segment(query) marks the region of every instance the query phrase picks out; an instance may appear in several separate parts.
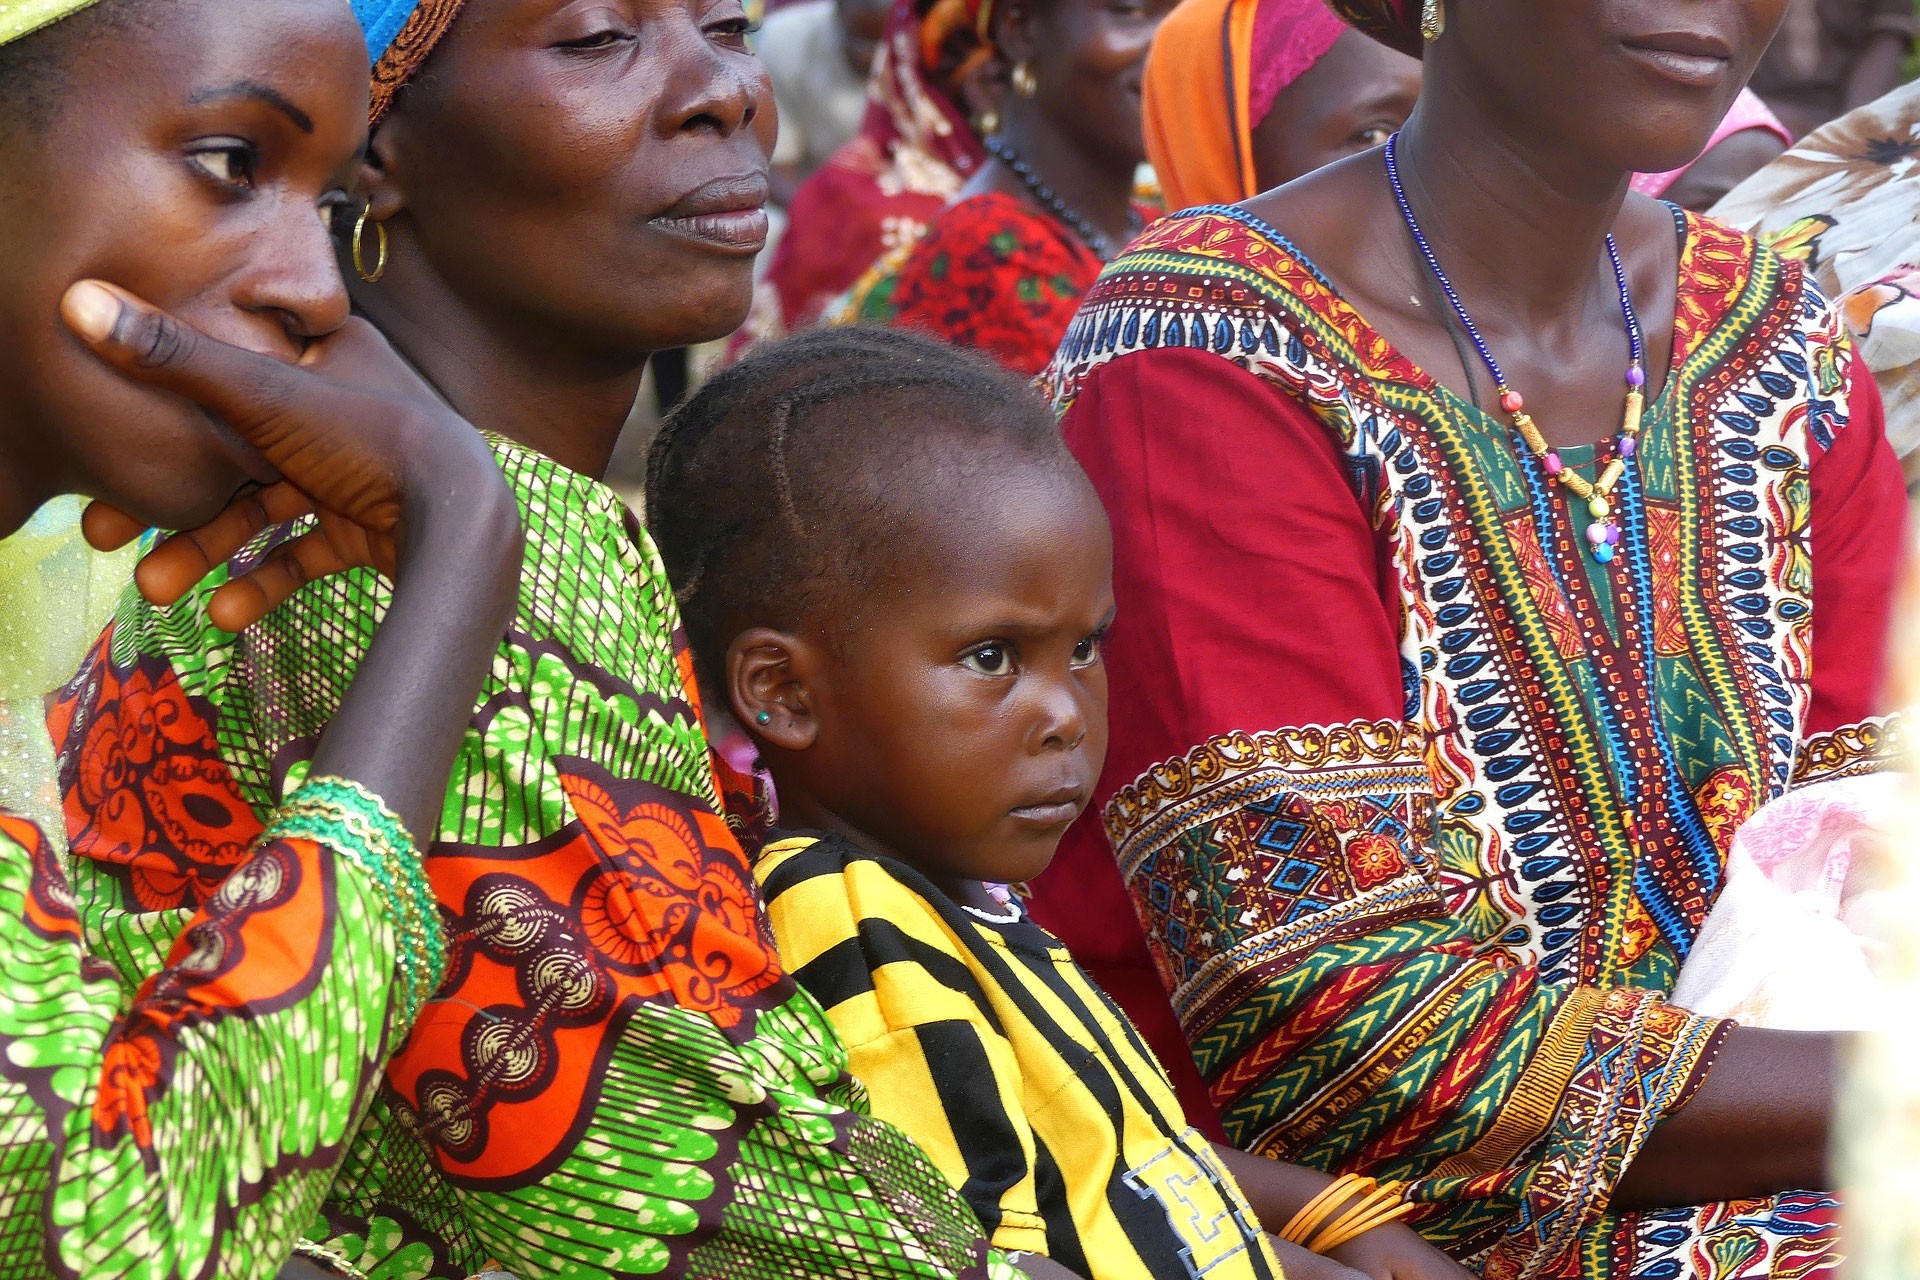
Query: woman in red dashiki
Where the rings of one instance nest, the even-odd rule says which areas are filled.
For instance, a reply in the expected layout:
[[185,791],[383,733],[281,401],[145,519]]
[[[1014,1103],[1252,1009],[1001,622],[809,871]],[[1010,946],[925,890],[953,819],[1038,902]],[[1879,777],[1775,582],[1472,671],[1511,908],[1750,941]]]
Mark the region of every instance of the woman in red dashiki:
[[[1808,781],[1875,767],[1893,753],[1892,723],[1874,716],[1906,507],[1872,382],[1818,288],[1749,238],[1626,192],[1629,176],[1697,151],[1779,14],[1724,21],[1714,32],[1734,55],[1679,107],[1670,63],[1591,33],[1661,20],[1612,0],[1449,4],[1444,31],[1427,49],[1427,93],[1399,141],[1398,184],[1374,151],[1236,207],[1200,208],[1158,224],[1095,284],[1043,382],[1114,520],[1119,619],[1106,651],[1117,702],[1099,832],[1079,831],[1036,887],[1036,913],[1114,990],[1137,1001],[1150,968],[1161,978],[1231,1141],[1276,1158],[1409,1180],[1422,1232],[1491,1276],[1799,1276],[1837,1265],[1835,1197],[1823,1160],[1836,1042],[1704,1020],[1664,999],[1716,894],[1731,833],[1760,804]],[[1592,204],[1562,199],[1527,166],[1503,168],[1499,185],[1457,181],[1538,147],[1542,119],[1591,142],[1580,163],[1605,175]],[[1417,51],[1419,6],[1357,1],[1344,6]],[[1575,85],[1539,112],[1475,112],[1468,103]],[[1569,320],[1522,310],[1559,289]],[[1476,326],[1457,330],[1438,266]]]
[[1015,372],[1031,377],[1045,367],[1081,298],[1109,257],[1137,232],[1144,218],[1133,202],[1133,175],[1146,156],[1140,109],[1141,76],[1154,31],[1172,4],[1159,0],[1135,7],[1066,0],[1023,6],[968,0],[968,24],[986,55],[1011,68],[999,129],[983,143],[990,159],[919,239],[882,258],[858,284],[832,321],[905,326],[987,353]]
[[732,344],[733,351],[814,325],[880,257],[914,241],[983,163],[984,155],[971,116],[984,96],[979,80],[988,63],[972,36],[964,0],[896,0],[869,84],[869,105],[860,133],[837,151],[799,187],[789,209],[790,224],[773,255],[764,287],[757,289],[753,313]]
[[1070,228],[1018,197],[991,191],[959,201],[939,216],[912,250],[881,266],[857,293],[847,320],[916,328],[990,356],[1013,371],[1032,377],[1046,367],[1066,327],[1104,263]]

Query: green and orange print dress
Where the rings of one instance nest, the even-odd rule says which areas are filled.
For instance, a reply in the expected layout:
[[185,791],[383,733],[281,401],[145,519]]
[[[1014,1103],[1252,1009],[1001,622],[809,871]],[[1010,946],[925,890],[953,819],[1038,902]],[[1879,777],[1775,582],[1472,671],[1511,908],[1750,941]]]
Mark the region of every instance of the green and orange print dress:
[[[304,1232],[367,1277],[460,1277],[494,1263],[521,1277],[667,1275],[744,1280],[1012,1276],[985,1244],[978,1219],[911,1142],[870,1117],[829,1022],[779,965],[749,868],[719,809],[697,706],[679,663],[673,596],[650,542],[612,491],[515,445],[495,442],[497,457],[520,502],[528,540],[517,614],[498,651],[457,762],[425,876],[448,948],[444,983],[382,1050],[332,1041],[296,1079],[264,1078],[235,1058],[219,1116],[204,1110],[189,1134],[245,1136],[258,1116],[313,1112],[332,1143],[328,1174],[271,1221],[283,1239]],[[52,716],[70,835],[73,912],[93,951],[130,985],[159,970],[195,916],[226,896],[262,840],[262,820],[303,778],[316,740],[341,699],[389,598],[384,581],[364,570],[315,582],[239,638],[211,628],[204,607],[218,575],[172,609],[154,609],[130,594]],[[363,901],[336,910],[335,946],[370,950],[353,974],[367,990],[329,991],[294,1010],[309,1035],[350,1016],[377,1032],[380,912]],[[257,1275],[266,1254],[237,1234],[171,1275]],[[234,1197],[221,1166],[188,1158],[168,1172],[177,1195]],[[269,1180],[304,1172],[312,1146],[265,1158]],[[72,1275],[147,1274],[136,1268],[78,1267]]]
[[1585,553],[1585,525],[1511,433],[1401,357],[1279,233],[1240,209],[1213,206],[1167,219],[1113,263],[1090,292],[1044,380],[1115,524],[1118,622],[1107,649],[1115,698],[1111,755],[1098,797],[1106,829],[1077,830],[1036,890],[1034,916],[1062,937],[1148,1030],[1177,1022],[1231,1140],[1273,1157],[1410,1179],[1424,1232],[1493,1278],[1798,1276],[1836,1265],[1836,1199],[1819,1192],[1647,1214],[1608,1213],[1609,1193],[1656,1124],[1694,1094],[1724,1029],[1664,999],[1717,892],[1732,831],[1763,802],[1816,778],[1876,767],[1892,750],[1892,722],[1874,718],[1892,590],[1903,552],[1905,499],[1872,387],[1831,309],[1798,270],[1716,223],[1676,219],[1681,248],[1673,358],[1619,492],[1625,535],[1611,569]]

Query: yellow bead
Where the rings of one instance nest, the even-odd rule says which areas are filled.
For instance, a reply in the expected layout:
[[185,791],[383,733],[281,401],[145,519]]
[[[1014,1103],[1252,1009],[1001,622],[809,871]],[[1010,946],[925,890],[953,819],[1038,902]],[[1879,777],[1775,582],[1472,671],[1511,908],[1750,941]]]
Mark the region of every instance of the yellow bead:
[[1611,512],[1611,504],[1605,497],[1596,496],[1590,500],[1588,505],[1590,513],[1595,519],[1605,519]]

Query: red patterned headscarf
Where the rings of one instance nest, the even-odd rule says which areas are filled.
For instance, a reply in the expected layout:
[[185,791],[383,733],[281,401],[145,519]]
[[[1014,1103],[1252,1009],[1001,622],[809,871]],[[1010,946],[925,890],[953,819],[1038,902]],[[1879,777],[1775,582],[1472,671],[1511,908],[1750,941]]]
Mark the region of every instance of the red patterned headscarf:
[[1420,29],[1422,0],[1327,0],[1334,12],[1355,28],[1399,51],[1418,58],[1422,56],[1423,46]]
[[465,0],[354,0],[353,7],[366,35],[372,67],[372,98],[370,122],[376,126],[390,108],[396,93],[416,74],[455,19]]

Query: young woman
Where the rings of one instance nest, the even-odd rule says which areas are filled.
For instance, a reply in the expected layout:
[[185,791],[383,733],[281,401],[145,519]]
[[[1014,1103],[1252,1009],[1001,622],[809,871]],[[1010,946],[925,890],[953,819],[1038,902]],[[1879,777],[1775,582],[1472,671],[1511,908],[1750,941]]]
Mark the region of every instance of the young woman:
[[1381,144],[1407,117],[1420,93],[1420,63],[1348,28],[1321,0],[1185,0],[1161,25],[1146,65],[1143,106],[1146,147],[1170,209],[1241,201],[1334,161]]
[[990,158],[914,245],[888,258],[860,282],[839,319],[914,328],[990,355],[1012,371],[1031,376],[1046,365],[1080,298],[1105,263],[1139,231],[1143,218],[1133,201],[1134,174],[1146,155],[1140,120],[1142,68],[1155,31],[1171,0],[968,0],[966,31],[1006,68],[1008,92],[996,128],[983,142]]
[[[365,208],[347,215],[357,302],[436,392],[490,437],[528,529],[520,597],[456,758],[427,872],[450,946],[446,980],[401,1048],[314,1229],[365,1275],[465,1274],[495,1260],[516,1275],[977,1276],[992,1266],[977,1220],[913,1145],[865,1116],[830,1024],[777,963],[745,859],[719,811],[697,704],[674,641],[678,614],[651,543],[614,493],[598,482],[652,351],[720,337],[746,312],[765,216],[772,115],[738,4],[671,0],[559,6],[545,0],[363,5],[376,60]],[[351,573],[308,586],[238,639],[211,624],[202,592],[169,609],[125,608],[62,708],[83,919],[149,951],[185,905],[150,884],[217,882],[226,849],[303,769],[388,598],[377,579]],[[204,711],[218,748],[188,759],[170,750],[104,770],[95,744],[116,742],[154,678],[177,678]],[[136,800],[175,817],[185,835],[178,859],[151,873],[117,857],[111,819]],[[210,771],[231,821],[217,832],[194,823]]]
[[[167,672],[141,670],[143,714],[96,748],[89,768],[123,776],[156,756],[197,764],[178,808],[151,808],[124,791],[104,833],[140,885],[188,903],[150,943],[82,928],[58,833],[0,813],[0,1116],[8,1159],[0,1176],[0,1272],[39,1276],[271,1274],[284,1263],[343,1163],[389,1059],[443,970],[444,947],[413,834],[430,835],[467,712],[509,611],[520,543],[512,498],[472,429],[415,385],[385,342],[348,312],[323,220],[350,179],[365,136],[366,79],[358,32],[346,5],[257,0],[239,9],[200,0],[0,3],[0,304],[9,341],[0,361],[0,534],[11,533],[54,494],[89,495],[88,535],[107,545],[155,524],[196,529],[148,555],[139,582],[154,599],[174,599],[272,517],[317,512],[316,532],[225,582],[209,606],[225,627],[245,627],[304,580],[355,563],[392,575],[391,605],[302,778],[245,833],[220,845],[219,887],[175,875],[186,818],[205,831],[226,821],[199,709]],[[29,664],[33,641],[16,628],[3,663]]]
[[1170,220],[1101,278],[1048,374],[1068,435],[1114,517],[1120,616],[1107,656],[1116,689],[1128,690],[1100,793],[1110,854],[1087,832],[1037,887],[1067,943],[1124,970],[1146,963],[1111,940],[1133,914],[1109,870],[1115,853],[1196,1057],[1235,1144],[1278,1157],[1412,1180],[1425,1233],[1494,1274],[1802,1274],[1837,1262],[1826,1148],[1836,1044],[1831,1037],[1729,1027],[1670,1006],[1664,995],[1716,895],[1731,833],[1755,807],[1795,784],[1879,763],[1893,739],[1874,714],[1906,503],[1872,382],[1819,291],[1749,239],[1627,192],[1632,173],[1669,169],[1698,153],[1775,29],[1782,0],[1704,6],[1687,0],[1340,0],[1351,20],[1426,60],[1422,100],[1395,145],[1343,161],[1244,205]]

